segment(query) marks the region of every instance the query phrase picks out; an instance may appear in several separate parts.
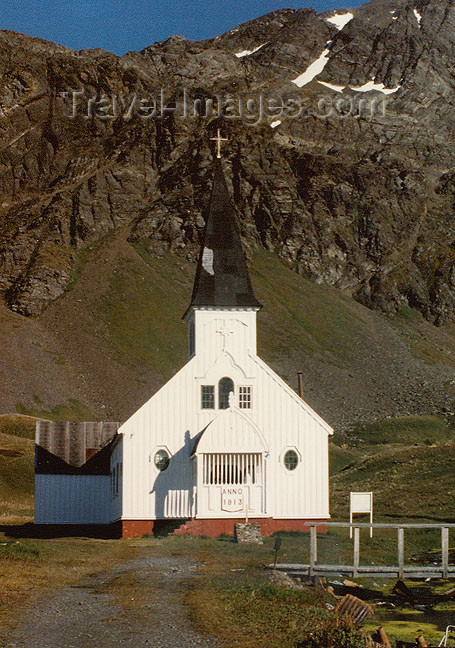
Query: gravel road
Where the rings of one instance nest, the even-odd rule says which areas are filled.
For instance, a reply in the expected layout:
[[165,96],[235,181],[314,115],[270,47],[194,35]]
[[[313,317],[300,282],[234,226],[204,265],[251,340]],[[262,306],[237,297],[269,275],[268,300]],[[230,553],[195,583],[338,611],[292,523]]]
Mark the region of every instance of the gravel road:
[[[11,634],[3,648],[140,648],[144,647],[169,648],[191,647],[220,648],[221,644],[216,639],[202,636],[193,628],[183,598],[188,584],[197,579],[197,573],[204,565],[190,562],[185,558],[144,557],[115,567],[110,572],[91,576],[76,584],[46,595],[25,615],[21,624]],[[123,598],[123,606],[119,602],[119,596]]]

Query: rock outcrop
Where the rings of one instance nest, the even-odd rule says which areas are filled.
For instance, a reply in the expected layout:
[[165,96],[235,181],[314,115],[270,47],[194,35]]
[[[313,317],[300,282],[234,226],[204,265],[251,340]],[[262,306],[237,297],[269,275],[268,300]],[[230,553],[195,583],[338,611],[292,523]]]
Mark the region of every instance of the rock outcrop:
[[[103,245],[104,236],[118,229],[127,230],[130,240],[159,255],[166,251],[195,259],[212,172],[209,140],[220,126],[230,142],[225,148],[225,163],[247,247],[263,246],[281,256],[292,269],[318,282],[341,288],[369,307],[391,314],[404,304],[419,310],[427,319],[438,324],[455,319],[455,188],[454,115],[455,7],[450,0],[374,0],[361,8],[321,14],[309,9],[275,11],[209,41],[193,42],[177,36],[121,58],[102,50],[76,51],[9,31],[0,32],[0,193],[0,287],[10,309],[25,315],[37,315],[75,280],[81,254],[88,246]],[[279,115],[281,100],[287,109]]]

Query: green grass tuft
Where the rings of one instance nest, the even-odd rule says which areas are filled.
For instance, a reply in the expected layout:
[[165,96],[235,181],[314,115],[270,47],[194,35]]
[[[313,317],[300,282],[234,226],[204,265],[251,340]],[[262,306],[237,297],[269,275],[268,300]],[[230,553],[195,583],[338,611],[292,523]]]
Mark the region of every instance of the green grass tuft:
[[41,559],[41,554],[39,545],[27,542],[25,544],[19,541],[9,540],[0,541],[0,559],[6,559],[18,561],[38,560]]
[[56,421],[94,421],[99,420],[89,407],[74,398],[69,398],[67,404],[63,405],[58,405],[49,410],[34,408],[28,408],[20,403],[16,404],[16,410],[18,413],[34,417],[38,419],[42,419]]
[[367,424],[361,423],[354,425],[348,437],[357,441],[361,441],[372,444],[391,444],[395,443],[404,445],[441,443],[455,440],[455,432],[452,421],[441,416],[407,416],[383,420]]
[[36,418],[29,416],[23,416],[15,414],[10,414],[8,415],[0,415],[0,434],[15,436],[34,440],[35,436]]

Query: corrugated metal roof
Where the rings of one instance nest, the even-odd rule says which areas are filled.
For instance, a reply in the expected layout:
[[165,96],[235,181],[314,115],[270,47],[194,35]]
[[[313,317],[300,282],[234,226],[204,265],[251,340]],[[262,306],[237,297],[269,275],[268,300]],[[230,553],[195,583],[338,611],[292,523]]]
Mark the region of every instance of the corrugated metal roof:
[[254,294],[236,222],[235,211],[231,201],[220,161],[216,159],[215,164],[215,172],[210,205],[205,231],[203,244],[199,259],[190,307],[261,307]]
[[40,474],[109,474],[109,461],[111,446],[116,439],[120,423],[116,422],[88,422],[84,423],[43,421],[38,421],[36,428],[35,473]]

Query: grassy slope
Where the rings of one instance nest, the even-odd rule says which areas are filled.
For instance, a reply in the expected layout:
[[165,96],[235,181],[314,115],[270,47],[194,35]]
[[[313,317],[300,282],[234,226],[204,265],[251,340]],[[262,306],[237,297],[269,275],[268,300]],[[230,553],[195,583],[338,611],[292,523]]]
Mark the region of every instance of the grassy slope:
[[404,417],[367,424],[354,425],[348,437],[335,435],[331,445],[331,475],[332,515],[337,518],[348,518],[349,491],[373,491],[375,499],[375,512],[378,518],[394,517],[399,519],[412,518],[424,518],[443,521],[455,521],[455,486],[453,482],[455,471],[455,417]]
[[33,467],[35,418],[16,415],[8,416],[0,416],[0,522],[5,523],[28,521],[33,515],[34,472]]
[[[170,377],[186,360],[186,328],[180,319],[189,302],[195,266],[172,255],[153,256],[140,246],[133,248],[122,239],[114,239],[103,248],[103,259],[98,251],[87,257],[71,289],[44,314],[38,323],[56,332],[53,338],[62,340],[62,348],[54,347],[47,355],[57,366],[42,367],[45,360],[41,358],[34,388],[29,387],[29,405],[18,408],[21,412],[52,419],[123,419],[153,393],[153,376],[157,386]],[[366,309],[335,289],[317,285],[291,272],[272,254],[262,251],[253,255],[252,276],[256,292],[265,307],[259,314],[258,339],[259,354],[291,384],[295,384],[295,370],[304,368],[307,400],[332,423],[339,412],[362,419],[362,405],[376,387],[379,393],[380,366],[385,365],[384,380],[392,393],[401,378],[399,372],[405,361],[403,353],[413,353],[413,357],[443,366],[454,362],[453,337],[432,327],[411,309],[404,309],[395,320],[387,321],[381,316]],[[415,483],[416,493],[428,482],[428,494],[424,506],[427,516],[453,515],[449,488],[443,502],[438,502],[437,491],[452,465],[445,444],[453,437],[444,420],[433,416],[409,417],[353,426],[349,438],[335,438],[332,447],[332,507],[335,514],[346,514],[347,494],[350,488],[376,491],[377,512],[386,514],[398,491],[391,476],[395,471],[404,484]],[[30,510],[30,487],[21,486],[20,479],[30,480],[32,455],[26,440],[16,438],[22,432],[17,427],[15,437],[2,438],[1,469],[4,497],[12,499],[14,490],[29,494],[18,496],[14,511]],[[74,374],[86,381],[86,393],[75,399],[67,386],[74,384],[74,376],[69,376],[67,383],[62,380],[62,352],[67,354],[69,366],[75,365]],[[43,374],[54,392],[65,387],[53,404],[38,390],[44,384]],[[402,514],[420,514],[421,505],[409,497]],[[98,409],[90,399],[95,392],[103,394],[107,409]],[[23,339],[27,321],[14,315],[14,323]],[[437,448],[414,447],[414,443],[439,444]],[[389,400],[379,394],[376,399],[381,403]],[[16,480],[12,475],[15,471],[24,476]],[[3,505],[3,515],[13,512]]]
[[100,316],[106,325],[108,333],[109,346],[114,349],[121,362],[136,368],[145,363],[155,367],[164,382],[168,380],[185,362],[187,354],[186,328],[182,321],[182,316],[189,304],[193,267],[187,262],[177,260],[169,254],[158,258],[150,256],[141,247],[137,248],[140,259],[134,258],[123,261],[118,270],[113,276],[100,304]]
[[255,254],[252,274],[255,290],[265,306],[260,316],[258,335],[260,348],[269,361],[279,362],[283,357],[289,356],[289,349],[292,348],[311,356],[325,357],[341,366],[349,365],[356,351],[359,341],[366,342],[369,333],[367,324],[359,315],[351,299],[335,289],[318,285],[290,271],[274,256],[265,252]]
[[[7,360],[15,375],[5,375],[6,394],[0,384],[0,411],[16,411],[50,418],[123,420],[133,412],[187,360],[186,327],[181,318],[189,303],[195,268],[193,264],[169,254],[154,257],[142,246],[131,247],[123,233],[116,238],[107,238],[101,250],[96,249],[84,257],[84,263],[68,290],[36,320],[28,320],[3,309],[2,326],[10,332],[0,343],[7,346],[10,356]],[[363,307],[339,290],[314,284],[289,270],[272,254],[262,250],[253,255],[251,272],[256,293],[264,306],[258,317],[258,346],[260,355],[290,384],[295,386],[297,369],[304,372],[306,400],[332,424],[346,426],[354,420],[372,420],[407,412],[423,414],[438,408],[442,391],[455,401],[455,387],[449,384],[450,366],[455,366],[455,337],[451,332],[436,329],[408,308],[393,321]],[[29,334],[33,336],[33,345],[23,345]]]

